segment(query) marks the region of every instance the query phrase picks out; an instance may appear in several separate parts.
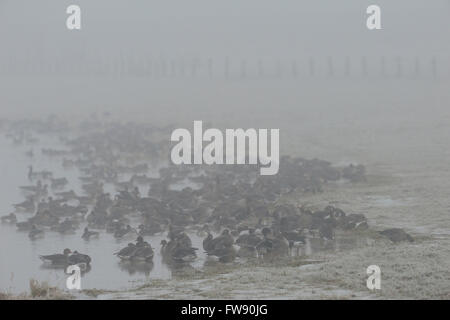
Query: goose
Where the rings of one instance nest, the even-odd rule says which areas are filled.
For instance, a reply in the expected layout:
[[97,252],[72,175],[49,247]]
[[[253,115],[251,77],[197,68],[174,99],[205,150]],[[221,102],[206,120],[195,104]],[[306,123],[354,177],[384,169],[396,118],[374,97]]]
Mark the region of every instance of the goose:
[[99,236],[99,232],[94,231],[90,231],[87,226],[86,228],[85,226],[84,231],[82,237],[83,239],[88,240],[92,237],[97,237]]
[[141,261],[149,261],[153,259],[154,253],[153,249],[152,248],[149,243],[145,242],[141,243],[143,244],[138,244],[136,245],[137,249],[136,250],[131,257],[132,260]]
[[234,247],[233,246],[230,246],[226,247],[222,247],[216,248],[206,253],[210,257],[215,257],[217,258],[219,262],[226,263],[233,262],[236,257],[236,251]]
[[103,193],[103,188],[104,184],[101,182],[92,182],[94,183],[83,184],[82,187],[85,192],[89,194],[92,194]]
[[213,249],[212,242],[213,238],[212,234],[208,232],[207,236],[203,241],[202,243],[204,251],[207,252],[212,250]]
[[52,173],[49,171],[43,171],[37,172],[33,171],[33,167],[31,165],[27,168],[29,169],[28,174],[29,181],[30,180],[39,178],[44,179],[48,179],[52,177]]
[[47,195],[48,195],[48,186],[46,185],[39,184],[35,186],[20,186],[19,188],[26,194],[34,194],[35,197],[43,197]]
[[[118,219],[113,219],[108,222],[106,226],[106,232],[110,233],[114,233],[123,228],[124,223],[125,222]],[[92,214],[93,216],[93,213],[92,212],[90,216],[88,216],[88,221],[90,218]]]
[[258,252],[256,248],[256,246],[252,246],[242,245],[239,248],[238,252],[237,250],[237,256],[243,258],[258,258]]
[[141,195],[138,187],[136,186],[131,193],[131,194],[135,200],[140,199],[141,197]]
[[255,229],[251,228],[248,230],[248,234],[242,234],[238,237],[236,241],[236,245],[240,247],[237,253],[238,257],[249,258],[256,258],[258,255],[258,251],[257,253],[256,247],[261,241],[262,240],[259,236],[255,234]]
[[163,231],[163,230],[160,225],[156,223],[152,223],[151,225],[146,225],[142,224],[138,226],[139,234],[140,235],[142,236],[147,235],[151,236],[155,234]]
[[82,254],[76,251],[76,250],[71,254],[69,255],[67,259],[67,263],[71,265],[81,265],[85,266],[89,265],[91,261],[91,257],[85,254]]
[[30,231],[28,235],[31,240],[34,240],[40,238],[44,236],[44,231],[39,229],[33,224]]
[[358,229],[361,230],[368,228],[367,219],[364,215],[365,214],[349,214],[349,215],[345,217],[342,219],[340,224],[344,230]]
[[154,254],[153,250],[150,245],[150,244],[145,241],[144,241],[142,236],[138,236],[136,240],[136,243],[134,252],[130,255],[130,259],[136,261],[148,261],[152,260]]
[[164,239],[162,239],[160,245],[161,243],[161,247],[160,251],[161,255],[165,258],[171,258],[173,252],[176,248],[178,245],[177,241],[175,240],[171,240],[168,242]]
[[224,229],[220,236],[213,238],[211,234],[208,234],[207,238],[203,242],[203,247],[209,257],[215,257],[221,262],[225,263],[234,261],[236,255],[236,251],[234,247],[233,248],[234,241],[233,237],[229,233],[229,229]]
[[19,188],[24,191],[34,192],[36,193],[40,191],[43,187],[41,180],[38,180],[36,185],[26,186],[20,186]]
[[56,192],[55,195],[60,198],[66,200],[66,201],[78,198],[77,194],[72,190],[64,192]]
[[294,252],[293,251],[295,250],[295,256],[299,254],[299,249],[305,245],[306,243],[306,238],[304,234],[302,232],[298,231],[291,231],[289,232],[284,232],[283,235],[287,240],[289,243],[289,249],[291,254],[293,254]]
[[17,223],[17,218],[15,214],[14,213],[10,213],[9,215],[2,216],[1,218],[1,222],[4,223],[9,223],[13,224]]
[[130,260],[136,250],[137,249],[135,244],[131,243],[128,243],[127,247],[126,247],[115,253],[113,254],[117,256],[122,260]]
[[74,166],[75,163],[74,160],[63,158],[62,162],[62,166],[65,168],[69,168]]
[[332,223],[323,222],[319,228],[319,233],[320,237],[324,240],[332,240],[334,239],[334,235],[335,233],[332,225],[330,224]]
[[217,237],[212,240],[211,245],[214,249],[224,247],[228,247],[233,245],[234,244],[234,240],[230,233],[228,229],[224,229],[221,234],[221,235]]
[[117,229],[114,233],[114,237],[118,239],[124,238],[126,236],[133,236],[137,235],[137,231],[129,225],[127,225],[126,228],[122,229]]
[[202,237],[206,236],[210,230],[209,226],[210,225],[206,224],[202,226],[196,233],[197,236]]
[[122,191],[127,192],[134,187],[134,185],[132,181],[125,181],[123,182],[116,182],[115,185],[117,191]]
[[264,238],[256,247],[260,256],[264,257],[267,256],[271,257],[284,256],[289,254],[289,243],[284,236],[280,232],[274,235],[271,229],[266,227],[267,228],[263,228],[262,233]]
[[54,265],[63,266],[67,265],[68,261],[68,258],[71,253],[71,249],[65,248],[62,254],[44,255],[40,255],[39,257],[44,263]]
[[130,181],[134,184],[134,183],[143,185],[151,182],[151,179],[144,174],[145,175],[136,175],[136,174],[131,177]]
[[386,237],[395,243],[403,241],[407,241],[412,242],[414,241],[413,237],[407,233],[402,229],[398,228],[390,228],[392,229],[387,229],[379,232],[379,234],[380,234]]
[[59,224],[52,227],[52,230],[54,230],[60,233],[65,234],[71,234],[75,233],[76,225],[77,224],[68,219],[66,219]]
[[93,199],[88,196],[77,196],[75,195],[74,199],[76,199],[78,201],[79,205],[83,206],[87,206],[92,203],[92,201]]
[[197,257],[196,250],[198,250],[198,248],[190,247],[185,247],[181,246],[175,248],[172,253],[172,258],[174,261],[185,262],[190,262],[194,261]]
[[28,220],[29,221],[17,222],[16,225],[18,230],[21,231],[27,231],[31,230],[32,226],[32,223]]
[[284,237],[282,233],[278,232],[275,236],[274,240],[273,251],[272,253],[277,256],[287,256],[289,253],[289,241]]
[[196,251],[199,248],[194,248],[184,241],[182,237],[169,241],[168,243],[164,238],[161,242],[161,248],[160,250],[161,254],[165,260],[169,259],[174,262],[190,262],[194,261],[197,257]]
[[162,241],[161,239],[160,246],[161,244],[160,253],[162,257],[163,255],[163,257],[167,255],[169,251],[167,249],[167,244],[168,244],[167,240],[163,239]]
[[20,203],[12,205],[16,208],[15,209],[23,210],[29,212],[35,211],[36,207],[34,200],[34,197],[28,197],[26,200]]
[[173,237],[172,239],[178,244],[176,245],[182,246],[187,248],[192,246],[192,242],[188,235],[186,233],[182,232],[174,236]]
[[63,178],[59,178],[53,179],[52,177],[51,182],[51,187],[52,189],[56,189],[65,187],[68,183],[68,180],[64,177]]
[[248,234],[241,234],[236,240],[236,244],[240,246],[247,246],[254,247],[259,243],[260,243],[262,239],[257,235],[255,233],[255,229],[251,228],[248,229]]

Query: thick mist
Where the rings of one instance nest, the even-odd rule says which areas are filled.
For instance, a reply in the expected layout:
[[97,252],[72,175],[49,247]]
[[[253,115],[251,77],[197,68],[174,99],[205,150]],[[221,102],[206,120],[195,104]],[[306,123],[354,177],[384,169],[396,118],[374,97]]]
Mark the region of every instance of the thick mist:
[[[72,32],[65,28],[65,9],[75,1],[11,1],[0,1],[0,47],[1,115],[38,115],[50,112],[68,114],[110,110],[117,112],[136,110],[152,119],[163,110],[174,115],[201,109],[213,114],[223,114],[228,110],[248,108],[265,113],[287,108],[297,111],[307,108],[333,107],[340,98],[352,96],[351,103],[373,104],[401,92],[408,92],[405,103],[411,104],[423,95],[445,94],[443,83],[447,82],[449,71],[448,43],[450,2],[442,0],[425,3],[421,1],[376,1],[382,8],[382,30],[371,32],[365,27],[367,6],[373,1],[281,1],[185,1],[76,1],[82,10],[82,30]],[[434,75],[436,79],[430,85],[429,78]],[[348,104],[345,99],[338,105]]]

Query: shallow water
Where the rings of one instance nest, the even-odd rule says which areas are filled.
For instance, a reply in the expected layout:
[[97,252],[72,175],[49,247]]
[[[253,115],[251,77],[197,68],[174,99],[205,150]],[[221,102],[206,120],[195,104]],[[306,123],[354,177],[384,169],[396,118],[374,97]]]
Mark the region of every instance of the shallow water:
[[[145,238],[155,250],[155,255],[152,266],[145,265],[129,266],[120,264],[118,258],[112,254],[125,246],[134,239],[126,239],[119,241],[110,234],[102,231],[99,238],[88,241],[81,239],[82,230],[84,226],[80,227],[76,234],[63,235],[57,232],[46,231],[44,238],[31,241],[28,237],[27,232],[18,232],[15,225],[0,224],[0,290],[16,293],[27,291],[29,287],[29,280],[33,278],[42,281],[47,281],[51,284],[64,288],[67,277],[62,269],[55,269],[44,266],[38,255],[60,253],[65,247],[90,255],[92,259],[92,268],[82,276],[82,288],[120,289],[125,288],[134,282],[151,278],[168,278],[172,275],[170,269],[162,263],[159,253],[159,242],[166,236],[162,234]],[[2,178],[0,182],[0,214],[3,215],[15,211],[11,204],[21,202],[24,198],[18,187],[30,184],[27,178],[27,166],[32,163],[36,171],[51,170],[56,178],[66,176],[70,183],[66,190],[72,189],[81,195],[81,184],[77,182],[79,174],[77,169],[69,169],[63,168],[59,157],[52,158],[41,155],[41,147],[49,147],[58,148],[59,144],[53,139],[40,139],[39,147],[29,145],[23,146],[15,146],[2,135],[0,141],[2,156],[0,167]],[[23,221],[31,217],[33,213],[20,213],[16,214],[19,221]],[[194,246],[201,246],[201,238],[191,235]],[[34,149],[34,155],[32,159],[25,155],[26,150]],[[199,252],[199,258],[194,267],[204,260],[203,254]]]
[[[82,230],[86,224],[82,224],[75,234],[61,234],[47,229],[43,238],[34,240],[30,240],[27,232],[19,232],[14,224],[0,224],[0,290],[15,293],[28,291],[30,279],[46,281],[50,284],[64,289],[67,277],[63,270],[45,266],[39,258],[39,255],[61,253],[66,247],[91,256],[92,260],[90,270],[82,275],[81,285],[83,289],[125,290],[138,283],[150,279],[171,279],[172,272],[171,268],[162,262],[162,258],[159,252],[161,240],[166,238],[166,232],[151,237],[147,236],[145,240],[150,243],[155,251],[155,255],[152,264],[129,264],[121,262],[113,253],[119,251],[135,238],[116,240],[112,234],[101,231],[99,238],[86,241],[81,238]],[[24,197],[18,186],[31,184],[27,177],[27,166],[32,164],[36,171],[47,170],[53,171],[54,177],[65,177],[69,180],[69,184],[64,190],[73,190],[78,194],[83,194],[79,180],[80,172],[75,168],[63,168],[61,157],[50,157],[42,155],[41,148],[47,148],[64,149],[58,139],[40,136],[38,146],[24,145],[16,145],[1,135],[0,140],[0,147],[3,151],[0,167],[2,175],[0,182],[0,216],[15,211],[11,204],[23,201]],[[336,241],[323,241],[319,239],[311,239],[306,245],[292,250],[291,255],[309,255],[316,251],[323,250],[342,250],[364,245],[366,240],[340,235]],[[202,268],[207,259],[202,249],[202,239],[193,231],[188,233],[192,240],[193,246],[199,248],[197,260],[190,265],[198,269]],[[177,184],[170,187],[174,190],[180,190],[187,186],[198,188],[198,185],[186,179]],[[16,213],[18,221],[24,221],[35,213]],[[116,193],[114,186],[105,184],[105,190],[112,194]],[[158,169],[149,169],[148,176],[157,176]],[[26,152],[31,149],[35,149],[33,158],[27,157]],[[142,194],[146,194],[149,188],[140,188]],[[123,181],[130,178],[124,175],[119,179]],[[137,226],[137,222],[133,222],[131,226]],[[51,196],[51,187],[49,191]]]

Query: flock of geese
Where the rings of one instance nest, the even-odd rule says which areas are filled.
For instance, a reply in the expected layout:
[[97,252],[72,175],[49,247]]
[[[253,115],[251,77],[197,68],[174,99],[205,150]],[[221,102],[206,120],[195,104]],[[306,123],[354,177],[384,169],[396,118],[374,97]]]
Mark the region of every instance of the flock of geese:
[[[231,262],[238,258],[274,258],[293,255],[312,238],[333,242],[336,229],[351,230],[363,230],[369,227],[365,215],[360,213],[347,214],[333,205],[318,209],[308,206],[280,202],[285,194],[318,193],[329,182],[340,180],[359,182],[365,180],[365,168],[361,165],[351,165],[338,169],[325,160],[285,157],[280,158],[280,170],[276,176],[259,176],[257,166],[177,166],[166,163],[170,148],[166,141],[172,127],[157,127],[145,124],[124,123],[95,119],[83,122],[75,128],[56,118],[50,118],[44,121],[32,120],[14,122],[7,126],[7,136],[16,144],[37,145],[40,136],[57,136],[62,147],[53,149],[41,149],[42,156],[60,160],[63,169],[78,169],[82,193],[69,189],[70,183],[68,177],[55,177],[52,171],[36,171],[30,164],[27,177],[35,184],[19,187],[25,196],[24,202],[14,204],[15,212],[2,216],[1,222],[15,224],[18,230],[27,232],[30,239],[36,242],[48,232],[58,232],[62,234],[73,234],[81,230],[80,238],[88,241],[93,238],[100,238],[103,232],[111,233],[118,241],[135,240],[114,254],[122,261],[139,262],[151,262],[154,256],[154,248],[144,238],[167,233],[167,239],[160,241],[160,254],[167,263],[189,263],[195,260],[200,249],[209,257],[223,263]],[[40,256],[43,261],[55,265],[79,264],[87,267],[92,257],[66,248],[62,253]],[[399,241],[413,239],[400,229],[390,229],[382,234]],[[191,233],[203,238],[202,248],[192,247]],[[31,216],[23,221],[18,221],[16,211],[29,212]],[[31,162],[37,150],[31,150],[26,153]],[[157,175],[150,175],[151,169],[159,167]],[[149,189],[146,195],[140,194],[143,189]]]

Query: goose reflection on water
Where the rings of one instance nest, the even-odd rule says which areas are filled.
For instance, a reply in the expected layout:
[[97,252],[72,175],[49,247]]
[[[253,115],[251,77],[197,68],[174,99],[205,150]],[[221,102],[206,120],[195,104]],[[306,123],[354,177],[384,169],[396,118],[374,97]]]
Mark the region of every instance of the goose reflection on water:
[[154,267],[154,263],[151,261],[150,262],[146,261],[138,261],[122,260],[118,262],[119,269],[123,271],[128,272],[129,275],[142,274],[146,275],[144,276],[149,276]]

